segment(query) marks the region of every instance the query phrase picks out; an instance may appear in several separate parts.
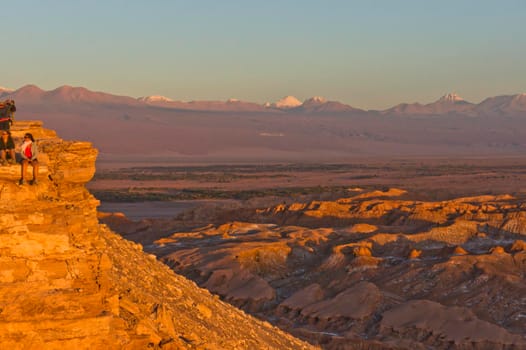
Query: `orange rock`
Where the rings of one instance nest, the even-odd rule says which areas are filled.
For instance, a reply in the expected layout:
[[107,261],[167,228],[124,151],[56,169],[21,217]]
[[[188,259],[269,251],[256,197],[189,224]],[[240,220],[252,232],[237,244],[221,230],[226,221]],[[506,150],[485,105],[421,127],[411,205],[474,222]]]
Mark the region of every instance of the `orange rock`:
[[504,248],[500,246],[496,246],[492,248],[491,247],[490,252],[492,254],[504,254],[505,252]]
[[358,247],[355,247],[353,250],[354,255],[357,257],[365,256],[369,257],[372,256],[371,250],[368,247],[362,246]]
[[522,240],[516,240],[513,244],[511,248],[511,251],[517,252],[520,251],[526,251],[526,242]]
[[352,233],[371,233],[378,230],[378,227],[374,225],[366,224],[354,224],[350,231]]
[[413,248],[409,254],[409,259],[416,259],[420,257],[422,253],[422,251],[420,250],[414,249]]
[[453,253],[456,255],[465,255],[469,254],[465,249],[460,246],[456,246]]

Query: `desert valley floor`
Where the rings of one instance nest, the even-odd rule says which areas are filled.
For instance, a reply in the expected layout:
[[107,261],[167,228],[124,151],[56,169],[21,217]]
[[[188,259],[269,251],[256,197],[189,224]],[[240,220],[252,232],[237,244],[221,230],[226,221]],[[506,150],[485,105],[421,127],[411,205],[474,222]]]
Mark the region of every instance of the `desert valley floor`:
[[453,158],[365,159],[343,164],[292,164],[288,163],[213,165],[208,164],[134,163],[98,162],[96,178],[86,185],[101,201],[100,211],[122,212],[130,219],[174,217],[186,209],[204,204],[225,203],[231,204],[249,199],[253,202],[269,203],[286,201],[345,197],[358,189],[375,190],[393,187],[401,188],[408,192],[407,196],[417,200],[436,201],[483,194],[512,194],[519,196],[526,194],[526,157],[480,158]]
[[227,165],[141,164],[120,168],[116,165],[98,164],[96,177],[86,186],[101,201],[99,219],[128,239],[142,244],[144,248],[175,270],[234,305],[299,337],[327,349],[361,348],[366,349],[400,348],[417,349],[526,349],[526,239],[526,157],[497,158],[366,159],[344,164],[241,164]]

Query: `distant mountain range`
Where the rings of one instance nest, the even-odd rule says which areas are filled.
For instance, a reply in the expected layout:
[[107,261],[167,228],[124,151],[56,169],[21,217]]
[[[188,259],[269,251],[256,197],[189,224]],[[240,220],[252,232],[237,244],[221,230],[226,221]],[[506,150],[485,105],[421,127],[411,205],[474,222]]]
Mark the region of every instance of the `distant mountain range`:
[[261,104],[231,99],[224,101],[177,101],[161,96],[150,96],[135,98],[91,91],[81,87],[64,86],[46,92],[35,85],[28,85],[16,90],[0,88],[0,101],[11,97],[17,104],[16,120],[42,120],[45,127],[56,130],[62,138],[91,141],[100,151],[99,158],[113,162],[133,161],[224,162],[238,161],[247,162],[280,161],[308,162],[329,161],[339,162],[356,158],[384,157],[519,156],[526,154],[526,94],[490,97],[477,104],[471,103],[454,94],[448,94],[429,104],[401,104],[382,111],[364,110],[320,97],[312,97],[302,102],[290,95],[272,103]]
[[45,91],[34,85],[27,85],[16,90],[0,87],[0,99],[13,98],[19,103],[30,104],[50,103],[55,104],[94,104],[135,106],[154,106],[162,108],[198,111],[263,112],[283,112],[319,114],[336,114],[371,113],[384,115],[409,116],[428,116],[433,115],[456,114],[469,116],[490,115],[526,115],[526,94],[507,95],[490,97],[478,104],[472,103],[453,93],[446,94],[434,102],[428,104],[412,103],[402,103],[388,109],[379,111],[372,110],[368,111],[356,108],[337,101],[331,101],[319,96],[313,97],[302,102],[293,96],[287,96],[275,102],[262,104],[232,99],[225,101],[178,101],[162,96],[155,95],[136,98],[92,91],[82,87],[73,87],[65,85],[50,91]]

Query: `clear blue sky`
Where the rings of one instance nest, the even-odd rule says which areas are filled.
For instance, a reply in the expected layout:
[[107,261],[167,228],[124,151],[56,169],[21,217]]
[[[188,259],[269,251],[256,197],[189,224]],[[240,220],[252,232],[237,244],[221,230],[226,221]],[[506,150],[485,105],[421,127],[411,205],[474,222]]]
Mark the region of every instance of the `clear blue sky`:
[[2,0],[0,79],[0,86],[16,88],[31,82],[47,90],[63,85],[83,86],[93,90],[137,97],[157,94],[181,100],[237,98],[257,102],[274,101],[285,95],[293,95],[301,99],[319,95],[363,108],[385,108],[400,102],[431,102],[447,92],[456,92],[473,103],[489,96],[526,92],[526,1],[522,0],[446,0],[436,1],[414,0],[260,0],[104,0],[19,0],[7,2]]

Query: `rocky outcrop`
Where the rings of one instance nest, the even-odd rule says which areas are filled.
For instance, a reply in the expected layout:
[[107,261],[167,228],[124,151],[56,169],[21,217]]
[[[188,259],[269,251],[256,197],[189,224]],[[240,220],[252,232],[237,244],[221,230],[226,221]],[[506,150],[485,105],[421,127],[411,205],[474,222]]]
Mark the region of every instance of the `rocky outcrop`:
[[185,348],[200,349],[308,349],[309,345],[289,336],[267,323],[259,321],[222,302],[183,277],[175,275],[168,267],[157,261],[155,256],[143,253],[141,245],[126,241],[98,222],[97,215],[98,202],[83,186],[94,175],[97,152],[88,142],[65,141],[57,137],[54,132],[43,128],[40,122],[16,122],[12,129],[15,141],[18,145],[24,132],[33,132],[41,152],[39,158],[41,165],[36,185],[18,185],[20,166],[0,167],[0,329],[0,349],[181,349]]
[[[439,202],[425,202],[399,198],[405,191],[393,189],[386,191],[375,191],[333,201],[311,201],[253,209],[252,215],[246,215],[248,222],[237,221],[174,232],[147,248],[170,266],[228,301],[328,349],[356,348],[365,349],[526,349],[526,307],[524,296],[526,292],[526,245],[524,224],[525,208],[522,201],[508,195],[468,197]],[[187,212],[181,218],[192,216]]]
[[425,300],[412,300],[397,306],[383,313],[380,325],[381,332],[391,337],[397,338],[401,335],[411,334],[412,338],[425,339],[427,343],[432,343],[435,347],[446,348],[452,344],[459,348],[468,348],[474,345],[478,348],[496,349],[516,346],[520,348],[524,346],[523,336],[511,334],[501,327],[481,320],[466,307],[449,307],[433,302]]

